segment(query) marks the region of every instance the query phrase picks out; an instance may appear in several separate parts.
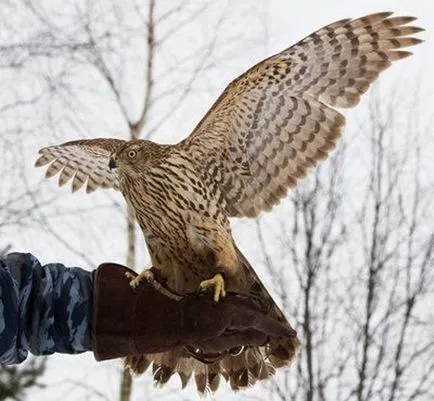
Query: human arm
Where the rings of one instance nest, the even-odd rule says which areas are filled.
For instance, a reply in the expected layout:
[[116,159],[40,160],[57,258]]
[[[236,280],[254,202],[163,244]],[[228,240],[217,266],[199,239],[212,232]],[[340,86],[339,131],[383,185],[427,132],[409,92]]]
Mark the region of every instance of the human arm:
[[77,267],[66,267],[59,263],[43,265],[32,255],[15,253],[0,259],[0,364],[13,364],[23,362],[29,351],[35,355],[45,355],[57,352],[74,354],[92,350],[97,360],[123,357],[132,353],[146,353],[167,350],[175,346],[186,345],[198,345],[207,352],[218,351],[244,345],[264,343],[269,335],[283,336],[291,334],[290,328],[266,317],[251,301],[231,296],[221,305],[214,305],[211,298],[190,296],[175,300],[150,283],[142,283],[137,291],[132,291],[125,276],[126,271],[133,272],[120,265],[104,264],[92,273]]
[[91,327],[93,300],[94,273],[75,267],[68,268],[59,263],[54,263],[43,265],[32,255],[27,253],[12,253],[0,259],[0,364],[14,364],[22,362],[27,356],[29,351],[35,355],[47,355],[56,352],[74,354],[91,350]]

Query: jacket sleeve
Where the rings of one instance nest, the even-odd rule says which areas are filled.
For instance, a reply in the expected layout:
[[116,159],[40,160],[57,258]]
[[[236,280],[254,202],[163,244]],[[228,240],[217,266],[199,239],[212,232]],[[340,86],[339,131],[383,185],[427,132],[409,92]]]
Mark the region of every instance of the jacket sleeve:
[[47,355],[56,352],[73,354],[91,350],[92,303],[94,274],[77,267],[66,268],[64,265],[56,263],[42,266],[32,254],[12,253],[0,259],[0,364],[14,364],[22,362],[27,356],[29,351],[35,355]]

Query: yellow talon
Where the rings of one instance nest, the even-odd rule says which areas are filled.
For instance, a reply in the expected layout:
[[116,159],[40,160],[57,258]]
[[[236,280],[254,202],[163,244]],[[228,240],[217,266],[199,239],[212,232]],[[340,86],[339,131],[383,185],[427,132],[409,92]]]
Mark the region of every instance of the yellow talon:
[[147,269],[141,273],[137,276],[129,272],[125,272],[125,277],[129,280],[129,284],[132,289],[135,290],[140,284],[143,280],[145,280],[149,282],[153,280],[153,274],[151,270]]
[[225,285],[224,280],[222,274],[218,273],[211,279],[205,280],[200,283],[200,290],[203,291],[209,288],[215,287],[214,288],[214,300],[216,303],[221,299],[219,298],[223,298],[226,296]]

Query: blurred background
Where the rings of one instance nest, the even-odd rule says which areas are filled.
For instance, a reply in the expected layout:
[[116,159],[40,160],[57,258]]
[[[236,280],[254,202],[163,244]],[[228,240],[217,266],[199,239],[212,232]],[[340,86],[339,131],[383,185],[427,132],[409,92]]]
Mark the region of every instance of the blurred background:
[[[257,220],[236,219],[232,221],[237,242],[299,333],[304,345],[294,367],[247,391],[234,394],[225,382],[211,400],[346,401],[428,401],[434,398],[434,316],[433,299],[434,196],[433,57],[434,4],[423,0],[366,0],[358,3],[341,0],[237,0],[123,0],[0,0],[0,252],[18,251],[31,252],[44,263],[57,262],[94,270],[103,261],[123,262],[140,270],[150,265],[141,233],[128,218],[122,195],[111,191],[71,194],[69,188],[57,188],[56,180],[44,181],[43,171],[32,168],[39,148],[68,140],[97,137],[146,138],[165,143],[175,143],[189,134],[228,83],[257,62],[293,44],[315,30],[336,20],[385,10],[419,17],[417,24],[428,31],[420,35],[426,42],[412,49],[415,55],[391,67],[354,110],[344,111],[348,122],[344,136],[332,157],[313,173],[277,207]],[[132,380],[119,360],[97,364],[90,353],[77,356],[58,355],[28,360],[20,366],[0,368],[0,400],[198,400],[193,383],[181,392],[179,380],[175,376],[165,388],[154,388],[151,373]]]

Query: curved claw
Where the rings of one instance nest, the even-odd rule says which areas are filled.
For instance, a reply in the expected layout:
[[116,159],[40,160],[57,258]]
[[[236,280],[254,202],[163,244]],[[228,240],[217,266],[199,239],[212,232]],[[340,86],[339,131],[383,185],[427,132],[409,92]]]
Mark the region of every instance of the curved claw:
[[152,273],[151,269],[147,269],[138,275],[137,276],[129,272],[125,272],[125,277],[129,280],[129,284],[132,289],[135,290],[140,284],[143,280],[145,280],[149,282],[151,282],[154,278],[153,271]]
[[226,297],[225,284],[222,274],[218,273],[212,278],[208,280],[205,280],[201,282],[199,287],[201,292],[209,288],[214,288],[214,301],[217,303],[220,299]]

